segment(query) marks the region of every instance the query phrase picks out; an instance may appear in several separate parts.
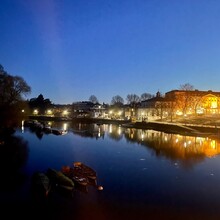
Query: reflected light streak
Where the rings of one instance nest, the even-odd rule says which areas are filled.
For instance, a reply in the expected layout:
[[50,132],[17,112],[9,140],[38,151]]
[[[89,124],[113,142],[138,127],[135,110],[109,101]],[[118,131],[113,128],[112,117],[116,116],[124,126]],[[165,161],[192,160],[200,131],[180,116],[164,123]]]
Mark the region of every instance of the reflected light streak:
[[98,137],[102,136],[101,135],[101,131],[99,127],[98,132]]
[[143,142],[144,138],[144,133],[142,133],[141,135],[141,139]]
[[112,133],[112,125],[110,125],[109,128],[109,133]]
[[24,120],[22,120],[22,125],[21,128],[23,134],[24,132]]
[[210,144],[211,144],[211,148],[216,149],[216,141],[214,140],[212,140]]
[[121,135],[121,127],[119,127],[118,130],[118,134]]
[[67,131],[67,123],[64,123],[63,126],[63,130],[66,131]]

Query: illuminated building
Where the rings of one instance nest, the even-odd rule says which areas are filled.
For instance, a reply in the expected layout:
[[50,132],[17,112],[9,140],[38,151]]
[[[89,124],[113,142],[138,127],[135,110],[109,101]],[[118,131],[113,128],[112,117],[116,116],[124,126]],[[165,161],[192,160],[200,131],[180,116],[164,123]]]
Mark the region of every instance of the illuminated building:
[[156,97],[146,100],[142,102],[140,108],[139,107],[136,116],[139,121],[143,121],[163,119],[169,118],[170,119],[177,117],[185,117],[188,115],[199,115],[220,114],[220,92],[214,92],[210,90],[206,91],[192,90],[174,90],[167,92],[164,97],[157,91]]

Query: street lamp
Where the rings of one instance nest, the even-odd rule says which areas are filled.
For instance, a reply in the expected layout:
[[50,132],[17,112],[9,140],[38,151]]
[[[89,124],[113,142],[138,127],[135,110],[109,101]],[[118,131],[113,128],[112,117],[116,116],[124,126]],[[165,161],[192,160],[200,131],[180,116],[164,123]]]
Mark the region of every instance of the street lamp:
[[36,115],[38,114],[38,110],[36,108],[33,113]]
[[65,117],[68,113],[68,111],[66,110],[65,111],[64,109],[63,114]]

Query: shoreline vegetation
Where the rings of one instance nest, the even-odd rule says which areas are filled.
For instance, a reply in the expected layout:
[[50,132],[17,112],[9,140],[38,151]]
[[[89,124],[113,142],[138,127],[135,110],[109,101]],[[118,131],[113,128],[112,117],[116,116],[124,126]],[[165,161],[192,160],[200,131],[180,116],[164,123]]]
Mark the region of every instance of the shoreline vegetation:
[[31,120],[53,121],[67,121],[77,123],[95,123],[99,125],[104,124],[117,124],[123,127],[150,130],[162,131],[162,132],[178,134],[192,136],[204,136],[208,137],[210,136],[214,138],[220,138],[220,127],[217,123],[213,124],[207,124],[207,122],[202,124],[195,123],[193,120],[173,122],[162,122],[158,121],[146,122],[132,122],[129,120],[114,120],[110,119],[94,118],[65,118],[59,117],[37,116],[29,116],[30,121]]

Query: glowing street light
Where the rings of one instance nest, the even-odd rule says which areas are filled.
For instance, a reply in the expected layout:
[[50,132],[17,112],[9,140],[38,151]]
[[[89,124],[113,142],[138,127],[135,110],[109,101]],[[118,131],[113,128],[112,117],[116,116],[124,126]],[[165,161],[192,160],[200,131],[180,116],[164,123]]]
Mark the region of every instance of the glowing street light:
[[36,115],[38,114],[38,110],[36,108],[33,113]]
[[50,114],[48,115],[52,114],[52,112],[49,108],[49,110],[47,110],[47,114]]
[[66,110],[65,111],[64,109],[63,114],[65,117],[68,113],[68,111]]

